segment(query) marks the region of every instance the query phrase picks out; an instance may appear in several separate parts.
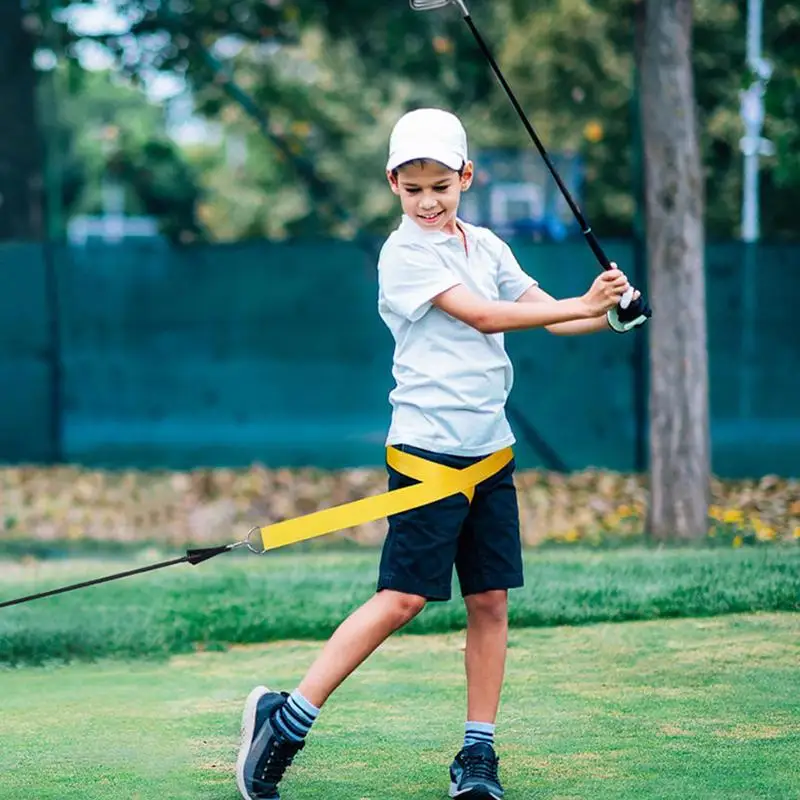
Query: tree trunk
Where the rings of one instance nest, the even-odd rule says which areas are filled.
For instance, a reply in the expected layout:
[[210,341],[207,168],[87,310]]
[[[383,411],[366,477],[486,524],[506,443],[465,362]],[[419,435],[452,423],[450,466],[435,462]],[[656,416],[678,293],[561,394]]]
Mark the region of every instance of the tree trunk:
[[650,491],[649,530],[654,540],[688,540],[706,535],[710,477],[710,459],[704,257],[704,196],[691,59],[692,0],[645,0],[645,16],[639,67],[644,147],[648,280],[654,313],[650,330]]
[[32,34],[23,27],[22,0],[1,0],[0,5],[0,129],[0,241],[11,239],[22,240],[40,239],[43,231],[42,196],[42,151],[36,112],[36,75],[32,62],[34,43]]

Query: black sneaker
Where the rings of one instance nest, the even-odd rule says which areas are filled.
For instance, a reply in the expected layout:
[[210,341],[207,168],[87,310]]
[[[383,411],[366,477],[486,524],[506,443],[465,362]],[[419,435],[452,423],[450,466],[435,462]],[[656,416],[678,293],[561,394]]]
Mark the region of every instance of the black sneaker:
[[501,800],[505,793],[499,782],[498,773],[499,760],[492,746],[485,743],[476,743],[462,749],[456,756],[450,768],[451,783],[449,793],[450,798],[461,798],[461,800]]
[[246,701],[242,719],[242,737],[236,769],[237,783],[240,793],[245,800],[281,800],[277,787],[286,769],[291,764],[296,753],[304,747],[305,741],[297,742],[285,739],[273,728],[272,716],[286,701],[287,693],[272,692],[261,685],[251,691]]

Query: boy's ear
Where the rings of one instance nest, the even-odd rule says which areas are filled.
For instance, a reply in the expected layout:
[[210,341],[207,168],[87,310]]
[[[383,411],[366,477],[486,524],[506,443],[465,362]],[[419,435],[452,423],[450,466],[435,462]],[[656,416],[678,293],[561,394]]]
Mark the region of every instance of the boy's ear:
[[387,179],[394,194],[400,196],[400,191],[397,179],[395,175],[390,171],[386,172]]
[[467,191],[472,184],[474,176],[474,165],[472,161],[467,161],[463,168],[460,180],[461,184],[461,191]]

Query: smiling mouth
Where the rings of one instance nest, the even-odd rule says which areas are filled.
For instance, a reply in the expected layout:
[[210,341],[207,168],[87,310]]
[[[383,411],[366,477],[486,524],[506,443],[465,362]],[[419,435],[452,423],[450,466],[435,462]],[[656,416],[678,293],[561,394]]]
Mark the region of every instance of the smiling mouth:
[[432,221],[440,217],[444,212],[440,211],[433,214],[425,215],[427,214],[419,214],[418,216],[422,219],[426,221]]

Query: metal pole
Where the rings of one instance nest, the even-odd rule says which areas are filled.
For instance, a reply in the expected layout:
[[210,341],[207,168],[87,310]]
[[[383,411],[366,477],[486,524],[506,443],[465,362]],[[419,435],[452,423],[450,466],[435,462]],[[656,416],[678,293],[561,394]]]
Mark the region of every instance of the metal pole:
[[742,289],[743,294],[741,356],[739,403],[739,416],[746,419],[751,413],[755,362],[757,357],[755,335],[755,315],[757,283],[757,242],[760,236],[759,179],[759,156],[772,154],[774,150],[772,144],[761,136],[764,119],[764,96],[767,84],[772,72],[772,65],[762,58],[762,0],[748,0],[747,13],[747,64],[754,79],[748,89],[740,94],[741,114],[746,134],[739,143],[744,156],[741,226],[741,238],[744,243]]
[[764,108],[763,97],[772,70],[771,65],[762,58],[762,0],[748,0],[747,23],[747,64],[754,78],[749,88],[741,94],[741,114],[745,129],[745,136],[740,143],[744,156],[744,172],[742,210],[742,239],[746,242],[756,242],[760,236],[759,209],[759,180],[758,175],[760,155],[767,154],[771,148],[761,137],[764,118]]

